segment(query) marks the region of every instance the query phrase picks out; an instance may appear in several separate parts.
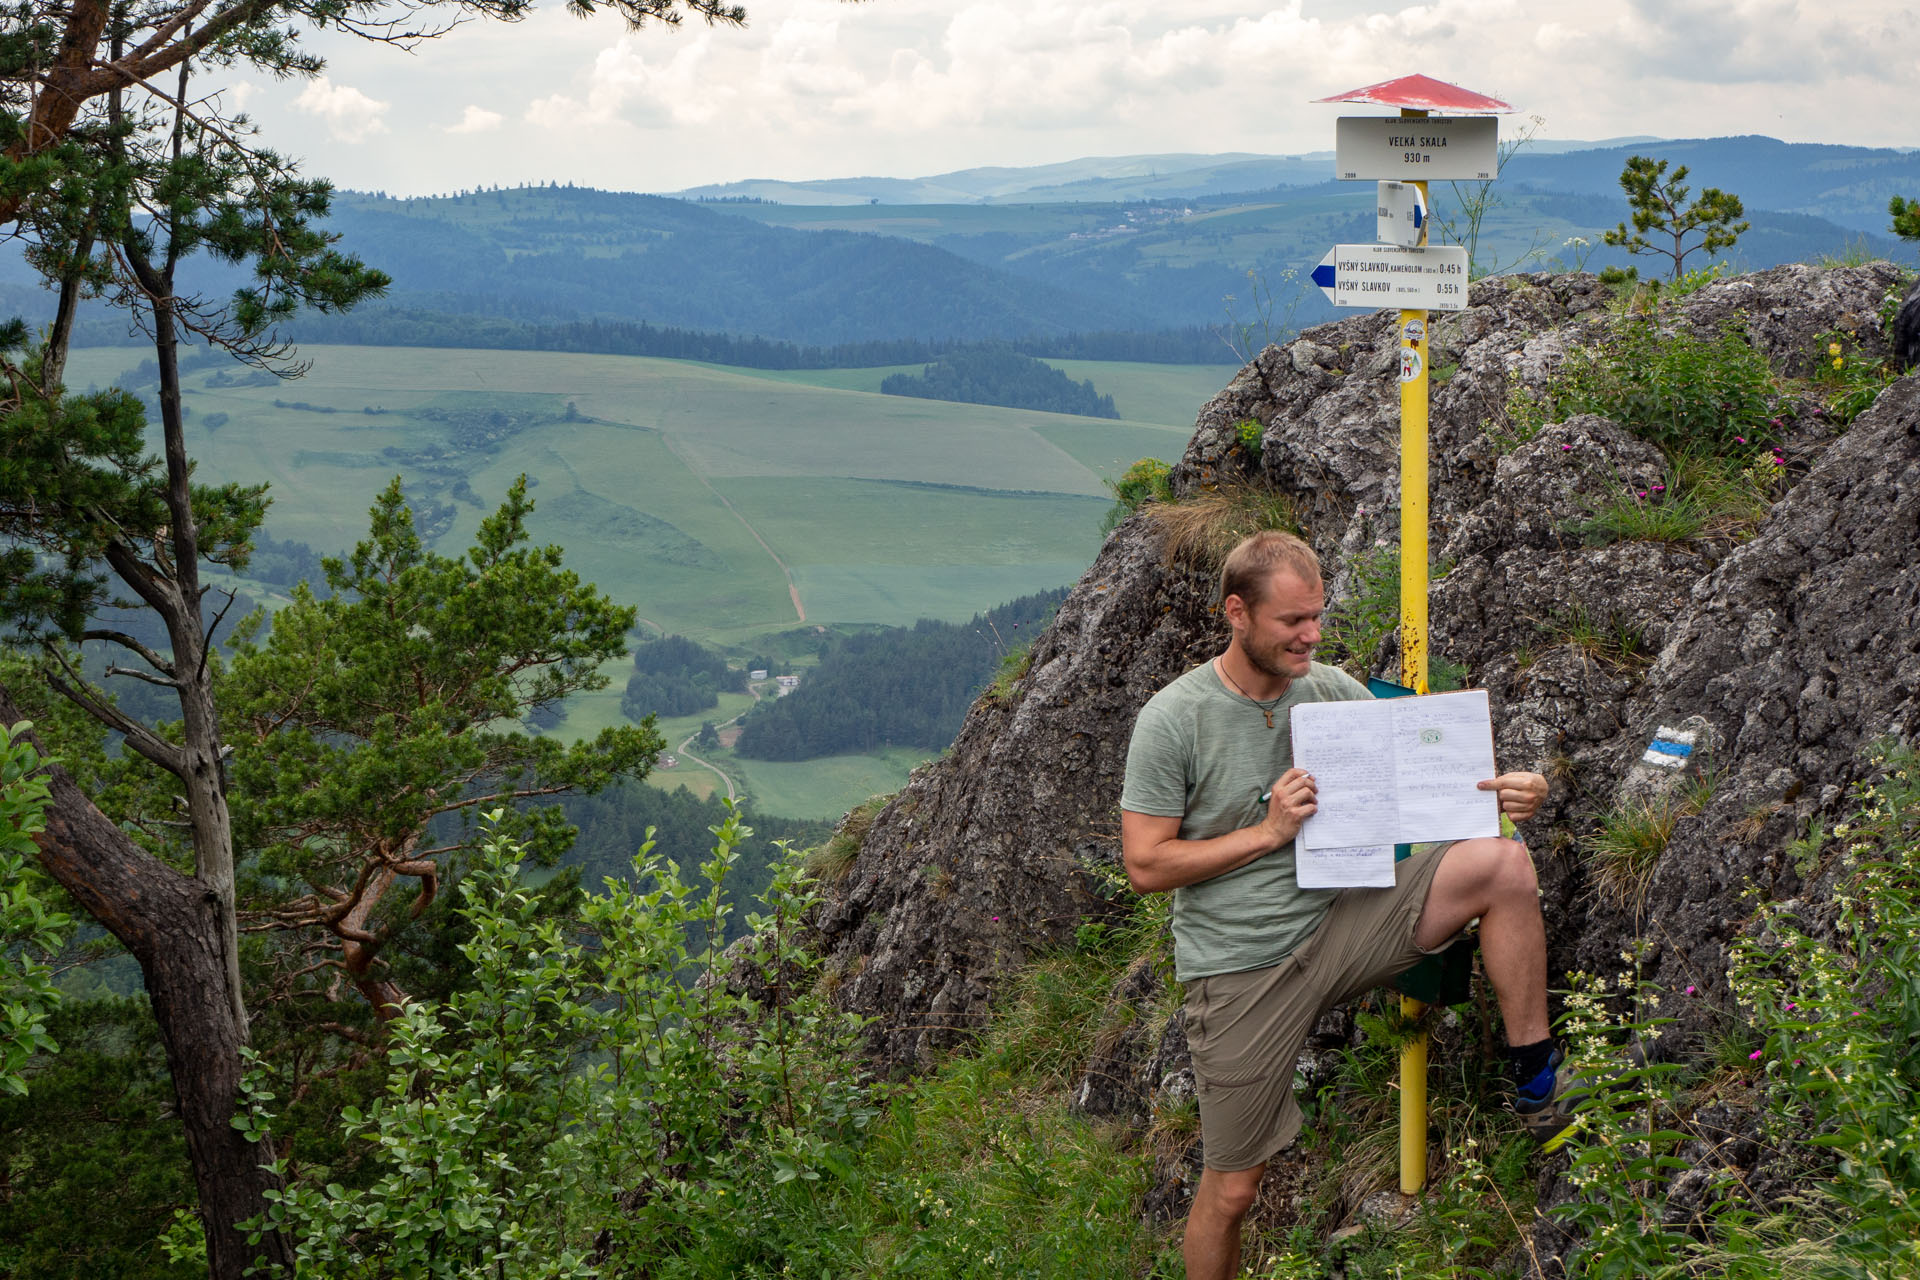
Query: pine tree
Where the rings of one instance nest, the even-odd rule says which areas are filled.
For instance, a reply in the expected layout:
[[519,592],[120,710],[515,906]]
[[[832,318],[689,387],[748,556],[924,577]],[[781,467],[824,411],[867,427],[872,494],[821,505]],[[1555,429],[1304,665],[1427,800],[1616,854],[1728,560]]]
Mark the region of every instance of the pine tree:
[[[1625,247],[1631,255],[1645,252],[1670,258],[1672,280],[1680,279],[1685,258],[1703,249],[1711,259],[1722,249],[1730,248],[1751,225],[1739,220],[1745,212],[1740,198],[1713,187],[1704,188],[1691,205],[1686,204],[1691,189],[1682,184],[1689,171],[1683,164],[1666,177],[1667,161],[1634,155],[1628,161],[1619,180],[1633,210],[1631,232],[1625,221],[1603,235],[1606,245]],[[1670,247],[1646,238],[1649,232],[1669,240]],[[1686,238],[1697,231],[1702,237],[1697,243],[1686,245]]]

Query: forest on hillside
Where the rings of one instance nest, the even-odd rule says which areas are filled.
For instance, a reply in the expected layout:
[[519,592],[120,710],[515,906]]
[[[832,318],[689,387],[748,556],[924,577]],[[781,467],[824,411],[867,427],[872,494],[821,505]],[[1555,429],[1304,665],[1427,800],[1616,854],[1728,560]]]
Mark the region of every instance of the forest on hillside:
[[1090,379],[1076,382],[1058,370],[1008,347],[988,346],[954,351],[927,365],[920,374],[891,374],[880,383],[883,394],[1002,406],[1093,417],[1119,418],[1112,396],[1100,394]]
[[952,742],[969,707],[1005,663],[1016,663],[1064,597],[1065,588],[1019,598],[958,624],[923,618],[910,628],[889,628],[845,637],[825,653],[790,696],[760,702],[746,717],[734,751],[745,757],[772,760],[799,760],[900,745],[937,750]]

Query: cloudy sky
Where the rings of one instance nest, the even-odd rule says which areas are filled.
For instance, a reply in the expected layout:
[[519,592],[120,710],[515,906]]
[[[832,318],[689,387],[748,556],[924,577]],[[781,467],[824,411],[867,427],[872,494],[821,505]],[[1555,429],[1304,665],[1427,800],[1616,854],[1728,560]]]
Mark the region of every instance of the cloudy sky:
[[1430,0],[1284,0],[1269,7],[1216,0],[749,0],[746,29],[656,25],[628,32],[611,12],[580,20],[551,0],[519,24],[471,22],[411,52],[332,37],[315,44],[331,62],[323,78],[306,82],[241,81],[233,91],[273,144],[340,186],[412,194],[555,179],[608,189],[662,191],[748,178],[918,176],[982,165],[1030,165],[1093,156],[1176,151],[1287,154],[1330,149],[1336,109],[1309,100],[1417,70],[1499,97],[1544,120],[1543,138],[1765,134],[1789,140],[1920,147],[1912,90],[1920,81],[1920,0]]

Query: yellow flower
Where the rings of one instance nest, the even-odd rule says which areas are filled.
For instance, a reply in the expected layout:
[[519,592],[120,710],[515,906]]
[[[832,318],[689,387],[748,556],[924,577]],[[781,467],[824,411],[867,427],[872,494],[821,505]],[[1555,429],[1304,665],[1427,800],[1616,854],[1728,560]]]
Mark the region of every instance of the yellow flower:
[[1832,360],[1833,368],[1838,369],[1842,368],[1844,364],[1844,358],[1837,356]]
[[1828,350],[1828,354],[1834,356],[1839,356],[1842,351],[1841,343],[1837,342],[1830,343]]

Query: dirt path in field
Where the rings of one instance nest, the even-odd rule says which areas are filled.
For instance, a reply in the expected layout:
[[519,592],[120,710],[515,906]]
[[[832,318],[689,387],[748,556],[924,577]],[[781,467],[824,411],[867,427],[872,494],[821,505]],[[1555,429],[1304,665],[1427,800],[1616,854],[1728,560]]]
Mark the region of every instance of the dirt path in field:
[[662,433],[667,446],[689,471],[743,526],[779,568],[788,584],[790,597],[799,621],[806,622],[806,612],[791,571],[746,517],[697,470],[681,449],[671,433]]

